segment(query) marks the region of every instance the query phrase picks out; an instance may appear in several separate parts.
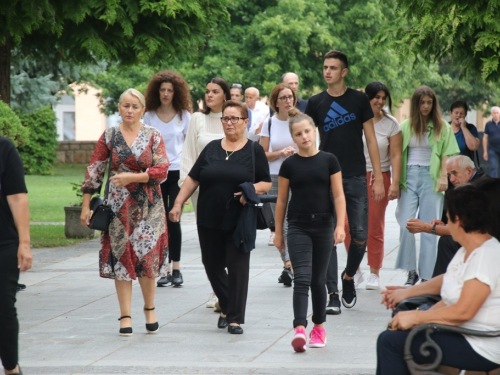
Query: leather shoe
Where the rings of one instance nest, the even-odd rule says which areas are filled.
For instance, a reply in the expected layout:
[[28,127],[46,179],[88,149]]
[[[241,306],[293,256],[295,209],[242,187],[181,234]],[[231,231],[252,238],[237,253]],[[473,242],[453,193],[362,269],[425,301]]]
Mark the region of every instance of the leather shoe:
[[229,325],[228,328],[228,332],[232,334],[243,334],[243,328],[241,326],[233,325]]
[[227,318],[220,316],[219,315],[218,324],[217,322],[217,327],[222,329],[227,327],[228,325]]

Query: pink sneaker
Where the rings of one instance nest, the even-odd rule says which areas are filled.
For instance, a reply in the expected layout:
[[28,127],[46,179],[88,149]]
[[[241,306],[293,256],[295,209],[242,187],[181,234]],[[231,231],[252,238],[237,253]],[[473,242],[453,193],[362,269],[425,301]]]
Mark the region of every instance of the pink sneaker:
[[305,330],[301,328],[296,328],[295,330],[295,334],[291,344],[296,352],[305,352],[306,350],[307,338]]
[[320,348],[325,347],[326,343],[326,332],[324,328],[322,327],[315,327],[311,330],[310,334],[310,338],[309,347],[312,348]]

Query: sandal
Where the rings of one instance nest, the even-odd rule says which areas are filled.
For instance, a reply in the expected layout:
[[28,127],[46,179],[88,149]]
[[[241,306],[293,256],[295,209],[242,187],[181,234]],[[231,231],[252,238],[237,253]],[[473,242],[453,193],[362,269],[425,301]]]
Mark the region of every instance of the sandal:
[[[119,333],[122,336],[132,336],[133,334],[132,327],[123,327],[125,328],[120,328]],[[117,320],[121,321],[123,319],[127,319],[125,318],[131,319],[131,316],[122,316]]]
[[[146,323],[146,329],[147,333],[153,334],[158,332],[159,328],[159,326],[158,322],[154,322],[156,323]],[[155,310],[155,307],[149,308],[144,307],[144,311],[151,311]]]

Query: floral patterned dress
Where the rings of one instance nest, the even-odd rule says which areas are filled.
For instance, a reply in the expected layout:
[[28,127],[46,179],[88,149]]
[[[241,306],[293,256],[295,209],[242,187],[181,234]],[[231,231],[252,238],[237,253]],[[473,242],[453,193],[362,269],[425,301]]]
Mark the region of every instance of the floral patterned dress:
[[[110,182],[108,201],[112,209],[112,218],[108,232],[103,232],[101,238],[102,248],[99,255],[100,277],[127,281],[141,277],[153,278],[165,275],[168,251],[168,238],[165,212],[159,184],[167,178],[168,161],[163,140],[158,130],[147,125],[143,125],[132,145],[128,146],[119,128],[115,127],[115,136],[112,160],[111,176],[121,172],[141,173],[147,172],[150,180],[146,183],[131,183],[119,189]],[[100,192],[110,153],[112,129],[106,129],[97,144],[86,172],[82,188],[83,194],[94,194]]]

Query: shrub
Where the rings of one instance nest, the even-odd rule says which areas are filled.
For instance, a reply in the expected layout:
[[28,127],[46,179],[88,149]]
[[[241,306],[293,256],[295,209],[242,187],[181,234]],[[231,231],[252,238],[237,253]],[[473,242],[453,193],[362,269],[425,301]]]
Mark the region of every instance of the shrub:
[[4,102],[0,101],[0,135],[4,137],[8,138],[13,141],[16,147],[22,146],[26,146],[29,142],[29,130],[23,126],[19,118],[13,110]]
[[24,165],[27,174],[35,174],[44,175],[51,174],[53,170],[53,165],[55,161],[58,144],[57,138],[56,121],[56,117],[54,111],[49,107],[42,107],[30,113],[24,113],[19,116],[23,125],[30,130],[30,140],[29,144],[24,146],[19,149]]

